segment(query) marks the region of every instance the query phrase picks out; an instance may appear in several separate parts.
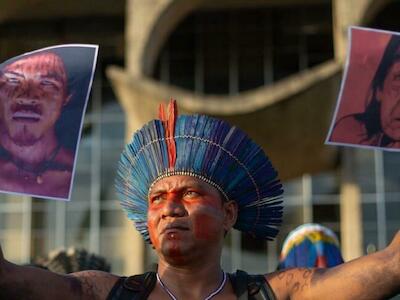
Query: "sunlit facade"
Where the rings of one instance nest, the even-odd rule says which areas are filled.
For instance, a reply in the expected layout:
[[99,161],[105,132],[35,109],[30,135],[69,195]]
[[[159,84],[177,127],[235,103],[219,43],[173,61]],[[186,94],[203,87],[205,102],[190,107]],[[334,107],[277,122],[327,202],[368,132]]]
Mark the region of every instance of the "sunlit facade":
[[[400,24],[395,13],[399,3],[395,1],[351,1],[359,15],[349,20],[344,13],[346,1],[277,1],[222,1],[219,6],[204,0],[204,5],[182,8],[176,12],[177,19],[165,32],[143,17],[141,31],[131,25],[131,14],[148,10],[146,0],[136,1],[130,0],[112,15],[86,15],[89,26],[83,26],[82,16],[65,18],[55,21],[49,17],[35,20],[12,20],[4,23],[4,34],[0,38],[1,45],[6,45],[1,55],[2,60],[25,51],[58,43],[77,42],[100,44],[100,56],[79,148],[71,202],[62,202],[7,195],[0,195],[0,241],[7,258],[18,263],[25,263],[58,247],[78,246],[103,255],[111,262],[113,272],[126,274],[150,267],[155,261],[154,251],[137,237],[132,239],[133,227],[120,208],[113,186],[117,162],[126,140],[133,130],[156,115],[150,99],[158,100],[185,95],[192,100],[182,103],[183,111],[190,112],[204,111],[223,118],[242,127],[263,145],[282,171],[285,194],[284,221],[278,238],[272,242],[259,241],[235,231],[227,236],[222,263],[227,272],[238,268],[257,273],[265,273],[276,268],[281,245],[288,232],[300,224],[314,222],[329,226],[342,239],[351,236],[352,225],[361,227],[355,238],[360,241],[360,255],[383,248],[400,226],[400,176],[398,170],[400,156],[396,153],[322,146],[329,120],[310,126],[310,135],[299,138],[297,132],[280,131],[287,121],[304,114],[304,122],[295,123],[295,127],[305,127],[313,108],[308,99],[336,99],[345,46],[339,36],[345,24],[366,25],[398,31]],[[177,1],[158,0],[159,18],[166,18]],[[109,70],[111,65],[125,66],[126,79]],[[299,155],[287,157],[283,154],[291,147],[299,147]],[[240,112],[240,105],[229,107],[230,99],[234,104],[243,94],[244,109]],[[23,28],[32,35],[32,41],[25,41],[21,33]],[[333,100],[328,100],[325,109],[332,116]],[[278,100],[269,104],[262,101],[275,94]],[[356,209],[349,211],[344,204],[353,201]],[[294,90],[291,78],[304,87]],[[203,101],[217,108],[210,112]],[[354,193],[347,194],[347,185],[354,187]],[[153,52],[147,49],[150,44],[159,50]],[[298,105],[305,110],[293,109],[291,105]],[[319,153],[329,153],[318,161]],[[278,144],[279,139],[284,139],[287,144]],[[49,29],[53,21],[58,25]],[[273,89],[281,84],[281,90]],[[279,124],[273,129],[271,123]],[[221,112],[217,109],[220,100]]]

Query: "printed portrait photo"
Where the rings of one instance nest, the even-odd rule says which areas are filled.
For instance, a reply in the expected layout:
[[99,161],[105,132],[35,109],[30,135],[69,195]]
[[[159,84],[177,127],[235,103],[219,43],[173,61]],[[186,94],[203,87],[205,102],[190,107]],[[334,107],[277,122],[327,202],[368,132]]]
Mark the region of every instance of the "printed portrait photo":
[[326,143],[331,144],[353,146],[367,148],[377,148],[394,151],[400,151],[400,34],[392,32],[355,27],[349,29],[349,52],[336,108]]
[[84,114],[92,84],[98,49],[96,45],[77,45],[61,45],[42,49],[24,54],[8,60],[0,65],[0,192],[28,195],[36,197],[69,200],[71,193],[75,163]]

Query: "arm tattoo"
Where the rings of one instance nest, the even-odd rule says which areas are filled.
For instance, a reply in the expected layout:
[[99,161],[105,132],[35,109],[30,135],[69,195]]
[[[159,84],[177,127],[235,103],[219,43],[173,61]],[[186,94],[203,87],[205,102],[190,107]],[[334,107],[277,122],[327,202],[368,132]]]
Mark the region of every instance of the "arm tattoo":
[[79,279],[81,286],[82,294],[92,299],[95,299],[95,288],[91,280],[86,276],[80,276]]
[[308,268],[304,270],[303,274],[303,278],[306,279],[311,276],[312,270]]
[[290,272],[290,273],[287,274],[286,282],[286,286],[289,287],[293,280],[294,276],[294,274]]
[[84,271],[74,275],[79,281],[81,286],[82,294],[86,297],[90,299],[101,299],[105,298],[109,291],[108,287],[103,282],[107,279],[105,275],[96,271]]
[[308,268],[303,271],[302,276],[304,280],[301,286],[301,291],[302,291],[310,287],[311,283],[311,279],[313,271],[310,269]]
[[311,286],[311,281],[314,270],[309,268],[303,268],[301,269],[297,269],[282,271],[278,273],[277,277],[280,281],[284,281],[285,287],[293,292],[291,293],[296,293],[296,292],[305,290]]

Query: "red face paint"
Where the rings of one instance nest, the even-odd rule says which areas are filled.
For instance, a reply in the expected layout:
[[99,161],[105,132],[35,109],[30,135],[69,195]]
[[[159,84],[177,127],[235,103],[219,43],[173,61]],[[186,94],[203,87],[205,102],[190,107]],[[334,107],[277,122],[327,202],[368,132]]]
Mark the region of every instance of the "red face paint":
[[[159,197],[157,195],[156,200],[150,199],[148,214],[148,228],[151,240],[156,250],[162,252],[169,257],[175,260],[179,259],[180,261],[181,253],[180,244],[182,239],[182,235],[186,235],[190,227],[188,221],[179,220],[179,218],[186,215],[183,207],[179,204],[179,200],[177,200],[176,193],[165,193]],[[178,226],[177,228],[173,228],[173,226]],[[171,229],[167,227],[171,225]]]
[[196,214],[194,221],[194,233],[196,238],[200,240],[205,240],[214,241],[219,239],[222,225],[220,220],[219,220],[214,216],[207,214],[202,213],[197,215]]
[[147,225],[148,223],[148,229],[150,237],[152,243],[156,250],[157,249],[159,248],[159,236],[156,230],[156,224],[153,223],[151,219],[148,219]]
[[153,245],[167,260],[176,264],[184,263],[194,252],[199,251],[200,245],[206,243],[211,247],[220,247],[220,241],[222,237],[223,227],[223,207],[219,192],[213,187],[202,181],[192,177],[186,176],[172,176],[161,180],[155,184],[150,192],[148,214],[148,226],[149,232]]

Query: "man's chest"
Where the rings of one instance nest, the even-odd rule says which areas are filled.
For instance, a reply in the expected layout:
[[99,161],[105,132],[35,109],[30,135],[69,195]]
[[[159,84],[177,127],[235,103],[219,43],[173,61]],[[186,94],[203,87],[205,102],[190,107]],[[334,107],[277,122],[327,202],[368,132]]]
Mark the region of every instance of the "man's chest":
[[[171,297],[164,293],[161,293],[154,291],[149,295],[150,296],[146,299],[151,300],[173,300]],[[210,300],[236,300],[238,299],[234,293],[225,293],[223,294],[217,295],[211,298]],[[206,300],[203,298],[197,298],[193,296],[192,296],[189,298],[186,297],[185,299],[196,300]],[[179,298],[177,298],[177,300],[182,300]]]
[[11,162],[3,162],[0,163],[0,190],[14,192],[32,194],[38,195],[59,196],[67,195],[71,178],[71,172],[67,171],[52,170],[48,170],[42,173],[32,172],[19,168]]

